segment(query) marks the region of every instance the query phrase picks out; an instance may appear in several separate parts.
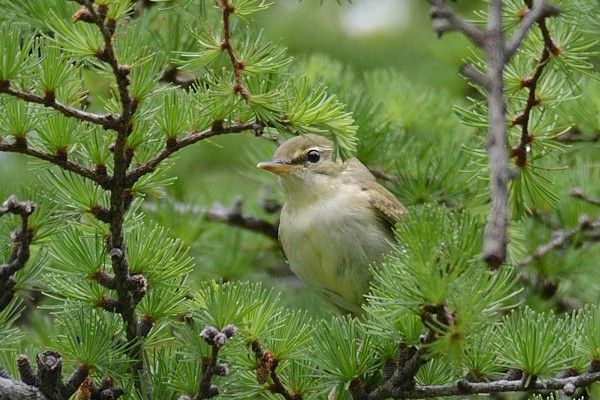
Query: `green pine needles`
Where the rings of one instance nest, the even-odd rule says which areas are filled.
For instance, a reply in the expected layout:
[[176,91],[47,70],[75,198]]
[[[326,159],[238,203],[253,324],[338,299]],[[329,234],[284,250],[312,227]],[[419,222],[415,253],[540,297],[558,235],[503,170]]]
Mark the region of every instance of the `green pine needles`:
[[[430,72],[419,82],[396,70],[359,71],[326,55],[292,57],[283,45],[271,42],[260,18],[282,5],[264,0],[37,0],[0,0],[0,351],[0,399],[29,398],[40,400],[76,400],[325,399],[369,400],[488,396],[519,392],[532,399],[597,398],[600,394],[600,268],[600,158],[600,97],[598,43],[600,8],[596,0],[491,0],[472,22],[463,19],[442,0],[430,1],[435,32],[461,31],[477,49],[456,55],[469,63],[460,70],[467,80],[462,93],[431,85]],[[276,241],[280,200],[275,182],[251,169],[259,160],[270,159],[276,141],[310,131],[330,137],[340,158],[358,157],[407,207],[408,212],[395,228],[396,247],[381,265],[371,265],[372,281],[361,315],[339,316],[291,277]],[[25,165],[3,153],[23,154],[35,162]]]

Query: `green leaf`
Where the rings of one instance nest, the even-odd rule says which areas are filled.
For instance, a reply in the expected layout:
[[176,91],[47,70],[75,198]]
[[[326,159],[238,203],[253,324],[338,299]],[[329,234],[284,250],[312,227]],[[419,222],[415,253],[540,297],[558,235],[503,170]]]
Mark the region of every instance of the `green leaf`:
[[128,245],[128,256],[129,270],[131,274],[142,273],[146,278],[150,286],[178,286],[181,279],[193,270],[193,261],[188,252],[181,241],[169,238],[163,228],[157,227],[150,228],[144,225],[140,225],[125,234]]
[[562,370],[569,361],[566,351],[568,342],[571,338],[566,321],[551,314],[537,313],[529,308],[525,307],[514,311],[503,319],[493,342],[496,347],[499,360],[508,368],[517,368],[521,370],[529,377],[553,376]]
[[260,284],[254,284],[246,282],[238,283],[227,283],[220,285],[213,281],[209,283],[195,295],[194,302],[194,313],[201,324],[206,325],[213,326],[219,330],[229,324],[242,325],[246,317],[252,310],[261,305],[260,301],[264,295],[264,291]]
[[93,24],[68,22],[63,18],[57,15],[54,11],[50,11],[47,17],[49,28],[54,32],[54,36],[50,38],[55,44],[65,52],[80,57],[86,57],[95,56],[100,53],[103,47],[103,40],[98,27]]
[[13,136],[16,138],[20,138],[24,137],[32,131],[37,126],[38,120],[36,110],[36,106],[16,99],[1,95],[0,98],[0,104],[2,107],[3,111],[0,115],[0,135],[4,134]]
[[22,311],[22,305],[17,301],[13,300],[7,307],[0,311],[0,351],[6,351],[11,350],[15,346],[21,338],[21,335],[18,328],[15,326],[15,322],[19,317]]
[[294,95],[286,111],[286,118],[281,121],[290,127],[298,133],[316,133],[325,135],[331,138],[336,145],[336,152],[343,158],[349,158],[355,153],[357,144],[356,134],[357,128],[354,124],[354,120],[349,112],[345,111],[345,107],[338,99],[336,95],[328,94],[324,85],[320,84],[311,87],[305,79],[301,79],[294,87]]
[[55,93],[57,89],[78,73],[77,66],[64,57],[61,51],[56,47],[50,44],[48,40],[44,38],[38,38],[35,43],[34,54],[39,53],[41,58],[40,67],[41,82],[44,93]]
[[76,120],[72,118],[68,118],[61,115],[53,113],[43,118],[40,125],[37,130],[42,145],[46,150],[52,154],[59,155],[66,157],[73,151],[76,140],[76,132],[81,128]]
[[184,93],[177,91],[170,91],[163,96],[163,101],[162,112],[160,112],[156,118],[156,123],[162,130],[167,139],[175,139],[187,132],[190,128],[191,116],[190,102],[186,99],[186,95]]
[[330,321],[319,323],[314,332],[314,349],[312,355],[320,369],[316,372],[332,385],[347,384],[357,378],[363,378],[375,370],[377,353],[374,351],[372,338],[362,327],[356,319],[348,318],[334,318]]
[[125,342],[121,336],[122,328],[121,321],[118,315],[81,307],[72,309],[69,313],[61,313],[57,321],[66,331],[64,335],[59,336],[57,344],[63,356],[67,357],[90,368],[94,368],[101,373],[115,373],[115,368],[123,370],[128,361],[124,354]]
[[0,22],[0,81],[9,81],[17,77],[18,74],[23,73],[26,69],[31,67],[31,59],[29,56],[33,43],[33,37],[30,33],[23,29],[23,25],[12,24],[5,22]]
[[83,233],[78,229],[73,227],[62,230],[55,239],[49,253],[54,267],[49,269],[61,274],[72,274],[71,279],[77,277],[80,279],[84,277],[91,278],[98,272],[106,270],[110,264],[107,253],[106,244],[103,238],[98,235],[91,235]]

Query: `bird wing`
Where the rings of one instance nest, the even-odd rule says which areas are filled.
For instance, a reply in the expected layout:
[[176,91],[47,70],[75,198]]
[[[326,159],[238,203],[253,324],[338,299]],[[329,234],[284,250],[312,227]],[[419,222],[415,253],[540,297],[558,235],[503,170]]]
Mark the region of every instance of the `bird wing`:
[[377,182],[375,178],[368,168],[357,159],[353,158],[346,162],[346,173],[347,177],[360,186],[362,190],[368,194],[369,201],[371,206],[379,217],[393,227],[407,211],[394,195],[383,186]]
[[372,181],[369,180],[362,183],[361,188],[368,193],[370,205],[376,211],[377,215],[388,223],[393,227],[407,211],[402,204],[397,200],[395,196],[384,187],[374,180]]

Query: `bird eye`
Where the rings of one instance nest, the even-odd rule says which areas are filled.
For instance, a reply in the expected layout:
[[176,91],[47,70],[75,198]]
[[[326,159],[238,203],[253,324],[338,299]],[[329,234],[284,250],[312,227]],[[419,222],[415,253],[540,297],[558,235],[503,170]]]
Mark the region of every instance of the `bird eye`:
[[320,159],[320,155],[319,151],[315,150],[310,150],[307,154],[307,160],[312,163],[317,163]]

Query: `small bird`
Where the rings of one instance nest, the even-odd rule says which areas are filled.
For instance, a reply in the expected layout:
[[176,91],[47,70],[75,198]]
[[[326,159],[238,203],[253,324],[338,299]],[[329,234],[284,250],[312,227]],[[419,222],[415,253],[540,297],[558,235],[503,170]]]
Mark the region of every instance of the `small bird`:
[[257,167],[277,174],[283,190],[284,199],[279,228],[279,240],[292,271],[309,286],[344,313],[360,314],[364,296],[369,288],[371,266],[380,262],[394,247],[393,227],[406,211],[394,195],[378,183],[369,170],[356,157],[344,161],[334,156],[334,145],[329,139],[315,134],[304,134],[285,141],[276,151],[272,161],[260,162]]

